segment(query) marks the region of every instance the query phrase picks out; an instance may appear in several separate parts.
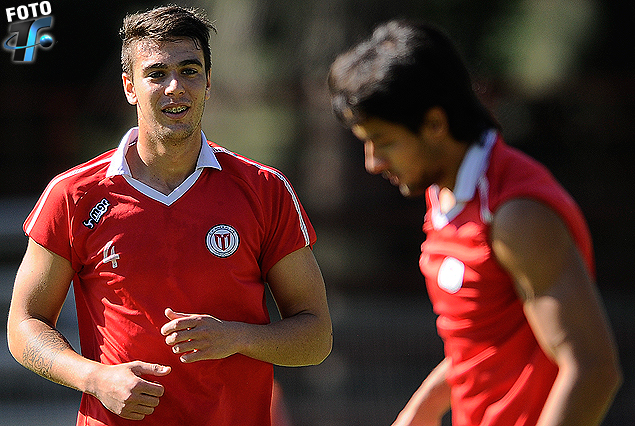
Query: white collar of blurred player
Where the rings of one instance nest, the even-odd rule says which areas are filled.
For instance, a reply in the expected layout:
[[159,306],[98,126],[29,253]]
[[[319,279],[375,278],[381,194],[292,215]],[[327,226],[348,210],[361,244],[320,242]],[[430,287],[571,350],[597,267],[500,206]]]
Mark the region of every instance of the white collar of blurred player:
[[466,153],[461,163],[456,179],[456,184],[453,191],[445,189],[434,188],[433,193],[429,194],[430,200],[433,204],[432,209],[432,218],[433,226],[438,229],[442,228],[460,213],[468,202],[474,198],[477,189],[479,189],[481,197],[481,216],[485,222],[490,222],[491,214],[487,205],[487,181],[484,177],[488,167],[491,150],[498,137],[498,132],[492,129],[483,133],[480,144],[472,144]]
[[490,130],[483,133],[480,144],[473,143],[466,154],[457,173],[456,184],[453,192],[457,203],[465,203],[469,201],[474,197],[479,179],[483,176],[488,167],[491,150],[498,136],[497,130]]

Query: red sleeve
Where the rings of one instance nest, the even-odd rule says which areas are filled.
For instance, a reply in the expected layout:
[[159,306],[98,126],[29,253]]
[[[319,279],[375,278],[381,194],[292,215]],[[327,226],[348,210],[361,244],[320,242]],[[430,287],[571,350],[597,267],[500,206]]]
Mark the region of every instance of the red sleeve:
[[71,221],[73,204],[64,186],[65,175],[63,174],[58,176],[50,182],[26,220],[23,227],[25,234],[42,246],[72,262],[71,233]]
[[298,197],[287,178],[277,170],[271,169],[264,169],[266,187],[263,192],[262,202],[267,223],[267,231],[263,243],[260,262],[264,280],[271,267],[284,257],[294,251],[307,246],[312,247],[316,240],[316,234]]

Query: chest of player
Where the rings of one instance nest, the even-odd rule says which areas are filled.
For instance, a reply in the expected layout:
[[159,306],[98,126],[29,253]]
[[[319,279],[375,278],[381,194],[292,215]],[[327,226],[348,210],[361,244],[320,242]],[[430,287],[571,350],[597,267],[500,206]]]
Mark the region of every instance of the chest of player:
[[210,304],[228,305],[253,299],[259,303],[262,296],[262,279],[259,265],[261,248],[267,226],[259,208],[259,203],[238,185],[227,185],[210,190],[199,182],[169,206],[129,187],[122,178],[112,184],[90,190],[77,205],[72,226],[72,243],[77,264],[83,265],[78,275],[85,290],[109,298],[117,297],[122,304],[149,299],[145,296],[149,292],[167,295],[177,310],[180,303],[191,310],[200,307],[201,312],[215,311]]
[[468,203],[460,213],[446,225],[436,229],[428,219],[423,227],[427,238],[422,245],[422,253],[420,259],[420,268],[425,278],[428,291],[434,310],[439,316],[437,323],[440,335],[445,339],[456,337],[479,341],[488,341],[499,338],[502,324],[515,326],[518,321],[522,321],[522,310],[511,279],[494,258],[488,236],[489,226],[483,222],[480,213],[480,204],[477,198]]

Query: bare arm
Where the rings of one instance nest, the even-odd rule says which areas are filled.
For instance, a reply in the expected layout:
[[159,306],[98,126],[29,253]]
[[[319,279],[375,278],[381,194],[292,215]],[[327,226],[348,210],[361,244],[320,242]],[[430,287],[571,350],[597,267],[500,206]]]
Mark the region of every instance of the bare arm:
[[450,387],[446,380],[447,373],[450,365],[450,360],[446,358],[432,371],[413,395],[392,426],[439,426],[443,416],[450,410]]
[[8,319],[8,333],[9,349],[16,360],[36,373],[54,382],[97,396],[108,409],[128,419],[141,419],[152,412],[163,392],[161,385],[143,380],[138,374],[163,375],[170,372],[157,365],[138,362],[116,366],[105,366],[81,356],[75,351],[55,326],[70,286],[74,273],[69,261],[30,240],[16,277]]
[[56,362],[63,353],[62,363],[65,357],[74,358],[76,354],[67,341],[55,328],[56,323],[68,291],[74,274],[69,262],[29,240],[27,250],[16,277],[8,319],[8,333],[9,349],[18,362],[40,375],[55,382],[78,389],[76,381],[63,366]]
[[332,350],[332,331],[323,278],[311,249],[306,247],[285,256],[268,272],[268,281],[282,318],[280,321],[265,325],[259,325],[236,322],[223,321],[210,316],[187,313],[176,313],[168,309],[166,315],[170,321],[163,326],[161,331],[166,337],[166,341],[180,357],[183,362],[193,362],[206,359],[218,359],[238,353],[277,365],[298,366],[320,364]]
[[493,250],[500,263],[514,278],[530,324],[543,350],[559,365],[559,373],[538,422],[538,426],[573,425],[579,426],[600,424],[613,399],[621,381],[621,373],[612,334],[594,283],[568,230],[558,215],[547,207],[534,201],[517,199],[504,204],[495,214],[491,233]]

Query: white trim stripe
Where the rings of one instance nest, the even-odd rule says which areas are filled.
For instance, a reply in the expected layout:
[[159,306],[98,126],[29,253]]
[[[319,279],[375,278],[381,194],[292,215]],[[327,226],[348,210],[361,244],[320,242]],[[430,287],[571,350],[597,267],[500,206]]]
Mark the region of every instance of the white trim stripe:
[[59,175],[50,182],[37,204],[33,215],[30,221],[27,225],[25,229],[27,235],[30,234],[44,206],[51,191],[57,184],[63,180],[84,172],[90,169],[98,167],[111,161],[110,157],[103,159],[98,162],[87,165],[83,167],[76,168]]
[[204,168],[198,168],[183,182],[168,195],[164,194],[140,181],[135,179],[129,175],[122,175],[129,184],[138,191],[148,197],[167,206],[171,205],[183,196],[196,182],[202,173]]
[[300,203],[290,183],[282,173],[273,168],[261,164],[221,147],[214,147],[214,152],[222,152],[231,155],[240,160],[259,169],[267,171],[279,178],[284,184],[287,190],[291,196],[299,219],[301,232],[302,232],[305,242],[305,246],[310,246],[310,238],[306,223],[305,222],[301,212]]

